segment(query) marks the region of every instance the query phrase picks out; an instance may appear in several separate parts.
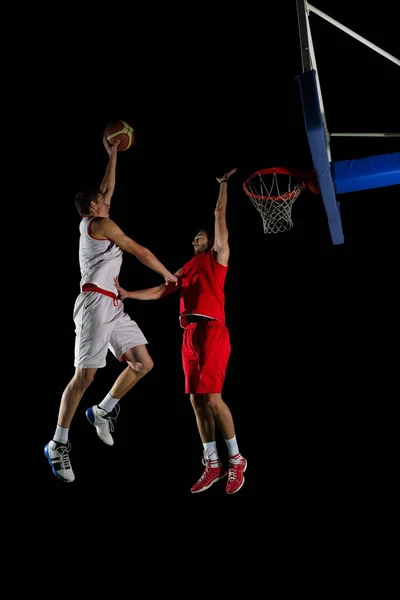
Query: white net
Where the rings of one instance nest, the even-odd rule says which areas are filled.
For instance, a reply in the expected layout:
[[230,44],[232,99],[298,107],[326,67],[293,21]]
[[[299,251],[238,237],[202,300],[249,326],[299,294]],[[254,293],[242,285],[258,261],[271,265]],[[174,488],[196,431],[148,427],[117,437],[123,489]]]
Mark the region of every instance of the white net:
[[259,172],[245,182],[244,189],[247,195],[261,216],[262,220],[264,233],[277,233],[287,231],[293,227],[292,214],[292,208],[294,203],[305,187],[305,183],[296,177],[286,173],[279,173],[272,170],[269,172]]

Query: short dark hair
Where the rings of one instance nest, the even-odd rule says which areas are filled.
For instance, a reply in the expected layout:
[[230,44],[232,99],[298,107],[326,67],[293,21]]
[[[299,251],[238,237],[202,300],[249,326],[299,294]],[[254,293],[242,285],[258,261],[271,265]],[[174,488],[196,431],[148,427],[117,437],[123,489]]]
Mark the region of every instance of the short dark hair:
[[85,190],[76,194],[75,201],[76,207],[81,217],[84,217],[90,214],[90,205],[93,200],[96,204],[98,201],[98,196],[103,192],[98,188],[89,188]]

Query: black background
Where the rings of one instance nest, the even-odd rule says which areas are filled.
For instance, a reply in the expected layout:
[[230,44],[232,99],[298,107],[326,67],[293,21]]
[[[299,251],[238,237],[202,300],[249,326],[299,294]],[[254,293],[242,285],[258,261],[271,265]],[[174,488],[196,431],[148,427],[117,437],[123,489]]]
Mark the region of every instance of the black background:
[[[112,494],[117,502],[127,499],[166,503],[173,498],[203,503],[225,494],[224,482],[193,498],[188,491],[201,473],[202,446],[189,400],[185,395],[180,353],[182,334],[178,320],[178,293],[157,302],[126,302],[126,310],[138,322],[149,341],[148,349],[156,366],[122,401],[113,449],[103,445],[85,419],[85,409],[103,399],[122,368],[111,354],[83,399],[70,429],[71,458],[76,480],[70,487],[53,477],[42,450],[54,433],[61,394],[73,374],[74,329],[71,312],[79,289],[78,234],[79,217],[74,206],[75,193],[85,185],[99,186],[108,160],[101,138],[107,122],[121,118],[135,127],[134,147],[118,156],[117,181],[110,215],[127,234],[148,248],[173,272],[193,255],[191,242],[200,225],[212,218],[218,191],[217,177],[237,167],[229,185],[228,215],[231,249],[230,267],[226,285],[226,314],[233,347],[223,394],[234,416],[239,447],[248,460],[245,486],[231,501],[259,496],[275,506],[325,494],[340,499],[380,474],[376,451],[381,448],[381,420],[386,421],[389,351],[392,292],[397,267],[391,238],[399,186],[342,195],[341,205],[345,245],[332,245],[321,198],[305,191],[293,207],[294,229],[282,235],[264,235],[261,218],[243,191],[243,180],[256,170],[272,166],[312,167],[295,76],[302,72],[295,1],[262,10],[257,4],[217,10],[194,4],[187,13],[169,6],[125,15],[123,23],[117,11],[90,20],[66,14],[67,29],[49,31],[24,55],[25,83],[35,135],[20,153],[35,193],[28,226],[24,275],[33,293],[23,298],[23,325],[29,333],[29,394],[36,407],[30,448],[38,460],[25,469],[20,483],[33,491],[49,490],[53,498]],[[399,132],[398,105],[399,67],[313,14],[310,19],[329,131]],[[321,0],[315,6],[392,54],[400,55],[393,15],[351,5],[340,7]],[[400,150],[398,138],[332,138],[331,147],[334,161]],[[160,277],[126,254],[119,281],[128,289],[157,285]],[[221,457],[226,458],[224,440],[218,439]],[[30,257],[32,243],[36,259]]]

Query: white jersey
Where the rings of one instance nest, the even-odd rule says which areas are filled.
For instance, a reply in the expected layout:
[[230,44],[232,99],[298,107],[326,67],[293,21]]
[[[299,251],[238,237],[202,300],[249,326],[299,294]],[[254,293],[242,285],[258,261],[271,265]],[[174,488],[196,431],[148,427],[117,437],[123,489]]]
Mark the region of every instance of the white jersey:
[[84,217],[80,223],[79,262],[81,274],[81,289],[84,284],[92,284],[102,289],[113,293],[117,293],[114,283],[114,277],[119,275],[122,262],[123,251],[111,241],[105,238],[101,239],[96,239],[90,235],[93,218],[88,217]]

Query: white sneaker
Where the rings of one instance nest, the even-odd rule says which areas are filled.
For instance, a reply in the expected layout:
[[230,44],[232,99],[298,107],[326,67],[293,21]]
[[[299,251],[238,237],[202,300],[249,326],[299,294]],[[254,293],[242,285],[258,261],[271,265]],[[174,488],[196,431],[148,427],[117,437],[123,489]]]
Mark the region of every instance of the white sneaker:
[[54,474],[61,480],[65,482],[72,482],[76,479],[73,473],[69,456],[71,445],[68,440],[67,444],[56,442],[52,440],[45,446],[44,453],[48,460]]
[[111,446],[115,443],[111,434],[114,430],[114,425],[113,421],[117,419],[120,409],[119,405],[117,404],[112,411],[108,413],[97,405],[91,407],[86,410],[86,416],[90,423],[95,426],[99,438],[106,444]]

